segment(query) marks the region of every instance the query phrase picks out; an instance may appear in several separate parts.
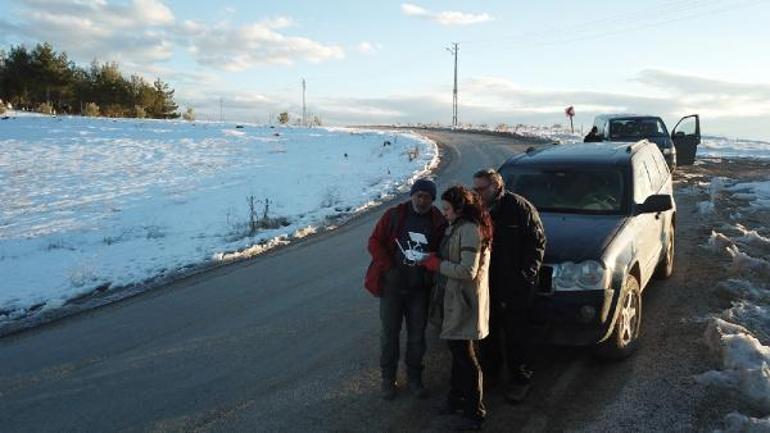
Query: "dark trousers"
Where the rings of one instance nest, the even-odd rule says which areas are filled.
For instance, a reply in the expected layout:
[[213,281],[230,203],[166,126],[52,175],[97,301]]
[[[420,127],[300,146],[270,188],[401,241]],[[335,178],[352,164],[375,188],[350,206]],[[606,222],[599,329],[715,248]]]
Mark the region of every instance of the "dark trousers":
[[386,286],[380,301],[381,335],[381,354],[380,363],[383,381],[395,381],[400,353],[400,345],[399,338],[402,322],[406,321],[407,340],[405,361],[407,368],[408,379],[410,383],[420,384],[423,367],[423,359],[426,349],[425,331],[427,322],[428,300],[428,293],[426,289],[408,290],[402,290]]
[[482,369],[485,375],[490,379],[499,377],[504,357],[507,362],[511,382],[515,384],[528,384],[532,373],[528,366],[530,347],[530,332],[528,315],[526,311],[512,311],[508,309],[492,308],[490,312],[489,329],[489,335],[479,343]]
[[451,379],[451,385],[448,397],[448,405],[453,409],[462,409],[465,416],[471,418],[480,420],[485,417],[486,411],[483,401],[483,380],[482,371],[477,356],[477,342],[468,340],[447,340],[452,356]]

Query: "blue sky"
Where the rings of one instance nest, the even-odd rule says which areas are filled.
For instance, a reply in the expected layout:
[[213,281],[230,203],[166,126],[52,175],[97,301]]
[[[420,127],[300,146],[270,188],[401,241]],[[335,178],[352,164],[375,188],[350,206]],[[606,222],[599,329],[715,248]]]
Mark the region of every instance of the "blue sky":
[[452,57],[443,47],[459,41],[460,122],[541,124],[564,123],[563,107],[575,105],[577,125],[589,125],[594,114],[609,111],[660,113],[670,123],[691,112],[702,113],[704,132],[750,138],[770,138],[770,78],[770,57],[765,54],[770,43],[770,2],[753,0],[686,0],[619,2],[593,0],[524,2],[443,0],[399,2],[236,1],[222,2],[139,0],[0,0],[0,42],[3,46],[47,40],[83,64],[94,58],[118,61],[124,70],[167,80],[176,88],[179,105],[194,107],[200,118],[218,119],[221,97],[226,119],[266,122],[269,115],[286,110],[297,116],[301,110],[300,79],[308,81],[308,108],[328,125],[394,122],[450,122],[451,114]]

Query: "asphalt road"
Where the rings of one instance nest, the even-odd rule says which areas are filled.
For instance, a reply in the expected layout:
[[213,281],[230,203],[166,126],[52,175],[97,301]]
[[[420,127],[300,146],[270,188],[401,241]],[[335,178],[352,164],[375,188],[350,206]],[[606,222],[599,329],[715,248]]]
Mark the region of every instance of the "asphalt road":
[[[349,410],[364,404],[385,410],[374,397],[379,387],[377,375],[378,302],[362,290],[362,277],[369,260],[365,247],[368,235],[384,207],[353,220],[339,229],[249,261],[207,273],[131,299],[0,340],[0,432],[227,431],[317,431],[332,430],[365,431]],[[495,167],[511,155],[531,146],[500,137],[437,133],[445,158],[438,180],[440,191],[456,182],[470,183],[472,172],[483,167]],[[370,418],[366,430],[387,429],[389,424]]]
[[[75,432],[444,432],[450,429],[451,419],[434,414],[448,388],[449,364],[448,348],[434,337],[430,339],[424,380],[434,396],[427,400],[415,400],[403,391],[393,403],[379,399],[378,338],[378,302],[362,289],[362,277],[369,260],[364,244],[383,207],[354,219],[336,231],[316,236],[249,261],[215,270],[127,300],[0,340],[0,433]],[[586,349],[540,347],[536,351],[534,385],[528,400],[518,407],[505,404],[499,388],[492,388],[486,397],[489,414],[485,432],[677,432],[710,431],[729,409],[728,399],[696,385],[691,377],[713,367],[701,342],[703,326],[698,320],[714,308],[702,291],[710,280],[702,271],[718,267],[703,256],[700,246],[707,230],[694,222],[694,198],[676,197],[679,210],[677,271],[671,280],[653,283],[645,292],[642,348],[630,359],[619,363],[600,362]],[[482,167],[495,167],[512,154],[524,151],[530,145],[499,137],[439,132],[427,134],[443,143],[444,161],[438,175],[439,191],[456,182],[470,183],[472,172]]]

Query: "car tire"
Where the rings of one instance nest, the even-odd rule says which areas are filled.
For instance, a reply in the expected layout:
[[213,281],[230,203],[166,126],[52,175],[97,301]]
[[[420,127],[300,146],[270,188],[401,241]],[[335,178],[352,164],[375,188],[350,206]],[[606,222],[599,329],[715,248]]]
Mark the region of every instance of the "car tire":
[[628,275],[624,288],[617,306],[618,310],[612,333],[609,338],[598,346],[597,354],[603,358],[613,360],[621,360],[630,356],[638,348],[641,327],[642,311],[642,298],[638,280],[634,275]]
[[674,271],[675,249],[675,241],[676,237],[675,228],[673,222],[669,227],[669,240],[662,258],[655,270],[654,277],[657,279],[667,279],[671,277]]

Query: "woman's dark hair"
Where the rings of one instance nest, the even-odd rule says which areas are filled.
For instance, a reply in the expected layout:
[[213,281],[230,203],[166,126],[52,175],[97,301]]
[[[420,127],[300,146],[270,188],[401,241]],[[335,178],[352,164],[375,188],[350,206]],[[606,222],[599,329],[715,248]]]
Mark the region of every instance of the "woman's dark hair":
[[483,205],[481,197],[475,192],[461,185],[456,185],[448,189],[441,195],[441,199],[448,202],[452,207],[458,217],[476,223],[480,227],[482,242],[483,246],[489,246],[492,238],[493,230],[491,219],[489,214]]

